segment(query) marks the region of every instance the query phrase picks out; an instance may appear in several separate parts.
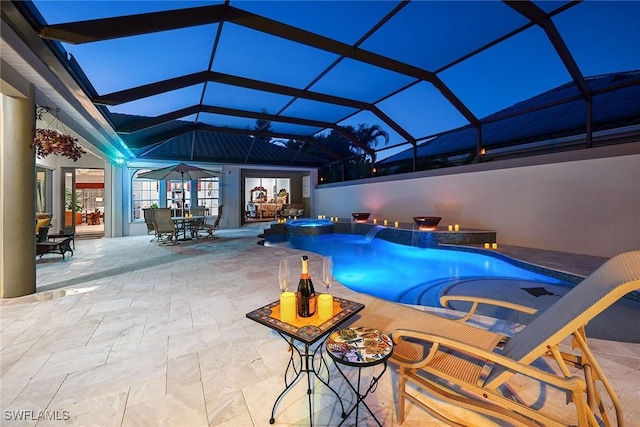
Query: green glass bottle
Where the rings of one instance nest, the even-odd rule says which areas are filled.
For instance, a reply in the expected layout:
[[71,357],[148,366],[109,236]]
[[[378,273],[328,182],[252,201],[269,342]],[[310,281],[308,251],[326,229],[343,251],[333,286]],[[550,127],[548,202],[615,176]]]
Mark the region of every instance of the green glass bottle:
[[301,317],[310,317],[315,314],[317,305],[317,298],[312,281],[309,274],[308,267],[308,258],[306,255],[302,257],[302,271],[296,295],[297,303],[297,314]]

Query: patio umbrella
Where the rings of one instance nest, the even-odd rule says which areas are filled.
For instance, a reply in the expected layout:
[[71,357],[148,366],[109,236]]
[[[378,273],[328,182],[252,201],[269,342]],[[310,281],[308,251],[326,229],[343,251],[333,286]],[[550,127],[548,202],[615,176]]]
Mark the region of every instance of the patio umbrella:
[[182,163],[176,165],[150,171],[138,175],[139,178],[161,180],[182,180],[182,213],[184,216],[185,196],[185,188],[184,184],[185,180],[198,180],[198,179],[214,177],[223,175],[221,173],[207,170],[199,167]]

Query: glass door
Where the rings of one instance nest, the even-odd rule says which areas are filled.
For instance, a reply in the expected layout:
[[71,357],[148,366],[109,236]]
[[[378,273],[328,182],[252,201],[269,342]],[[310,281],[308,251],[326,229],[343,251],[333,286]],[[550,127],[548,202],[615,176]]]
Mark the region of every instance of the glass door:
[[244,202],[245,207],[244,222],[261,221],[273,221],[290,201],[290,178],[264,177],[245,177],[244,190],[245,195]]
[[62,205],[63,208],[61,218],[63,218],[62,225],[62,229],[64,233],[75,233],[76,226],[82,223],[82,210],[81,206],[82,200],[82,196],[77,193],[76,188],[75,168],[62,168],[63,179],[62,181],[63,189],[62,194],[64,198]]

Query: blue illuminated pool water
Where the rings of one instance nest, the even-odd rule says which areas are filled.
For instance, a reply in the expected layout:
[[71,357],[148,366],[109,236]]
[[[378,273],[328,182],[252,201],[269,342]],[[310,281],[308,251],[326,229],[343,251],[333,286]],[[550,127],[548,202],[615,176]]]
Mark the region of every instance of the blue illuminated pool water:
[[[272,246],[283,245],[324,255],[331,255],[334,260],[334,276],[342,284],[356,291],[365,293],[392,301],[411,302],[409,296],[421,292],[420,305],[439,306],[438,301],[440,290],[462,280],[494,278],[505,279],[513,279],[558,285],[570,285],[564,281],[525,269],[493,257],[471,252],[440,249],[425,249],[392,243],[378,238],[368,239],[360,235],[338,234],[326,234],[315,236],[287,236],[287,240],[279,243],[266,241],[266,245]],[[310,263],[321,263],[320,259],[310,258]],[[316,283],[318,290],[323,289],[322,283]]]

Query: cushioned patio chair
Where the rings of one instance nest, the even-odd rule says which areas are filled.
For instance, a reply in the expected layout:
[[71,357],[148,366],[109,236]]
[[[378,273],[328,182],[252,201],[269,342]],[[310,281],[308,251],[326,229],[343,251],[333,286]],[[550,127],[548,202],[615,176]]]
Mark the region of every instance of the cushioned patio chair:
[[[513,425],[553,425],[606,426],[613,425],[599,391],[605,390],[614,408],[617,425],[624,426],[623,409],[611,385],[589,349],[584,326],[605,309],[630,292],[640,288],[640,251],[632,251],[612,258],[539,315],[529,324],[509,338],[465,323],[479,303],[490,303],[533,313],[534,309],[488,299],[447,297],[440,301],[445,305],[448,300],[463,300],[474,303],[470,314],[458,320],[450,320],[446,327],[425,325],[419,330],[395,330],[392,335],[396,346],[391,360],[399,366],[397,419],[400,424],[404,421],[405,398],[410,400],[450,425],[461,425],[452,419],[452,415],[440,410],[442,401],[483,414]],[[534,397],[523,398],[527,393],[513,383],[533,385]],[[427,393],[419,396],[407,392],[408,383]],[[568,337],[574,351],[560,350],[560,344]],[[570,401],[576,415],[564,410]],[[542,411],[554,407],[551,411]]]
[[213,224],[209,224],[205,222],[201,224],[199,230],[204,232],[207,234],[203,237],[210,237],[216,239],[220,237],[214,235],[215,231],[219,229],[219,225],[222,214],[223,205],[219,205],[218,210],[217,216]]
[[45,213],[36,213],[35,231],[36,241],[46,241],[46,234],[51,226],[51,214]]
[[166,244],[167,239],[175,245],[177,242],[178,232],[172,219],[170,208],[153,208],[152,213],[155,236],[158,241],[165,240]]

